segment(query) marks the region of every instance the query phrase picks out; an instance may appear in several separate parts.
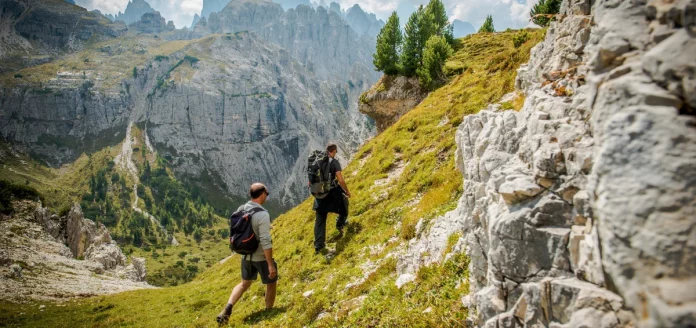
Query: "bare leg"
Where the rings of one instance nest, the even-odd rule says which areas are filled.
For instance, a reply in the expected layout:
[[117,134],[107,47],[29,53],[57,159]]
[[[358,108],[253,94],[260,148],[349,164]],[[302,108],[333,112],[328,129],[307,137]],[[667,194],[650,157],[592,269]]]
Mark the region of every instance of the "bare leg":
[[275,301],[276,293],[277,282],[273,282],[275,283],[267,284],[266,287],[266,293],[265,298],[266,308],[267,310],[273,308],[273,306]]
[[242,280],[239,284],[235,286],[232,292],[228,301],[229,302],[227,303],[232,305],[236,304],[243,294],[251,285],[253,281],[251,280]]

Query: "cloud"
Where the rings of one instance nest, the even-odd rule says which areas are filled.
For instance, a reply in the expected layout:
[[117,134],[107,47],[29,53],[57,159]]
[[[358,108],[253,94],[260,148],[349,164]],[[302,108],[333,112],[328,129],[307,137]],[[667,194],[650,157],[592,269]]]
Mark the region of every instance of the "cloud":
[[458,0],[450,11],[451,19],[458,19],[472,23],[476,27],[481,26],[487,15],[492,15],[496,30],[504,30],[508,28],[516,29],[529,26],[529,12],[532,6],[538,2],[538,0]]
[[89,10],[97,9],[106,14],[117,14],[119,11],[122,12],[124,11],[129,1],[127,0],[75,0],[76,4]]
[[149,0],[150,5],[156,10],[158,10],[167,21],[172,20],[177,28],[182,28],[185,26],[190,26],[193,19],[194,15],[201,12],[203,0]]

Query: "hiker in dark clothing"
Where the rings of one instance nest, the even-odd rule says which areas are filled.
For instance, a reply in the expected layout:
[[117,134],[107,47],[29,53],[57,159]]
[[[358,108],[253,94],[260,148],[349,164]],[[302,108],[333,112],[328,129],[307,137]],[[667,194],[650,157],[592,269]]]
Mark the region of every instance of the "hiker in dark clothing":
[[331,188],[328,195],[322,199],[315,199],[313,209],[315,210],[314,241],[315,252],[320,253],[325,248],[326,230],[326,222],[328,213],[337,213],[336,227],[341,237],[343,234],[343,230],[347,223],[348,211],[348,199],[351,195],[343,178],[341,165],[335,158],[337,151],[337,146],[331,142],[326,149],[330,158],[329,167],[330,181],[332,181]]
[[250,188],[249,192],[251,200],[239,208],[238,211],[244,210],[245,211],[255,210],[251,216],[251,225],[255,236],[258,236],[259,244],[257,249],[253,254],[241,256],[241,272],[242,280],[233,290],[226,306],[216,319],[219,324],[226,324],[228,320],[234,305],[257,278],[260,273],[262,283],[266,285],[266,293],[265,297],[266,309],[271,309],[274,304],[278,277],[277,274],[277,265],[273,258],[272,242],[270,232],[270,226],[271,222],[269,213],[261,206],[266,200],[269,194],[265,185],[258,183],[254,183]]

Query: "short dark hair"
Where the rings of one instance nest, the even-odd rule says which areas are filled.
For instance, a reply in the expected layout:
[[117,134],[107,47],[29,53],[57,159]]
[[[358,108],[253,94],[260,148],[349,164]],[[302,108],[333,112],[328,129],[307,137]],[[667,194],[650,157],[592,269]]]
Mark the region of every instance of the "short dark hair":
[[328,152],[332,152],[336,150],[337,150],[337,145],[333,143],[329,143],[326,148],[326,149]]
[[249,194],[251,198],[252,199],[256,199],[258,198],[266,192],[267,192],[267,190],[265,186],[257,186],[253,185],[250,187]]

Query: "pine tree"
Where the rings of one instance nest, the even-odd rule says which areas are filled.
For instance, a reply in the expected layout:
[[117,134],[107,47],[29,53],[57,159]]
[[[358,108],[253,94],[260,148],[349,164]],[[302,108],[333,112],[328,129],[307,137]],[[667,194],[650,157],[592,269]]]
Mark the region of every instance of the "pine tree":
[[423,51],[423,65],[417,69],[417,74],[422,87],[432,90],[443,82],[446,77],[443,70],[443,67],[447,58],[454,52],[444,36],[432,36],[427,42],[424,50]]
[[530,12],[530,16],[532,21],[536,24],[542,27],[548,26],[552,19],[552,18],[547,15],[553,15],[558,13],[560,9],[561,0],[541,0],[536,4],[534,5]]
[[493,20],[491,15],[487,15],[486,19],[481,27],[478,32],[480,33],[485,32],[495,32],[495,29],[493,24]]
[[[444,36],[451,45],[454,41],[452,25],[449,22],[445,7],[441,0],[431,0],[426,8],[426,13],[431,14],[433,26],[434,30],[432,34],[440,36]],[[430,34],[426,40],[430,38]]]
[[394,11],[384,26],[377,36],[376,52],[373,56],[373,62],[377,70],[383,72],[387,75],[395,75],[399,73],[399,58],[402,39],[402,34],[400,28],[398,14]]
[[421,43],[420,26],[420,22],[419,22],[424,10],[422,4],[418,9],[418,10],[412,13],[405,27],[405,31],[402,55],[401,56],[402,75],[409,77],[416,75],[416,69],[420,66],[422,50],[425,45]]

